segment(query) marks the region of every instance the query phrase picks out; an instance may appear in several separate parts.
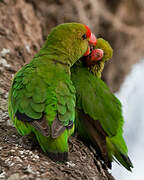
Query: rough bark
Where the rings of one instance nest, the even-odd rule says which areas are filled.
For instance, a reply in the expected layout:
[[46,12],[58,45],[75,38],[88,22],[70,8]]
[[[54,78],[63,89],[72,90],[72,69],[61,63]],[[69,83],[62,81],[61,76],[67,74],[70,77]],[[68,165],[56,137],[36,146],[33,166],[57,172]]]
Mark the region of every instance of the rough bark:
[[40,48],[47,35],[52,27],[60,23],[73,21],[82,22],[89,25],[97,36],[101,36],[108,40],[112,45],[114,49],[114,55],[110,63],[107,64],[104,73],[103,77],[113,91],[118,90],[125,76],[130,70],[133,63],[137,62],[139,58],[143,56],[143,43],[141,39],[144,27],[143,26],[143,8],[144,10],[143,0],[122,0],[118,1],[112,0],[68,0],[4,0],[5,4],[0,2],[0,179],[44,179],[113,179],[113,178],[99,159],[92,151],[81,142],[74,138],[70,139],[70,149],[69,162],[65,164],[57,164],[51,161],[45,154],[41,152],[39,148],[32,150],[24,150],[18,143],[20,138],[14,128],[10,124],[7,111],[7,100],[8,90],[10,86],[11,80],[14,74],[23,64],[27,63]]

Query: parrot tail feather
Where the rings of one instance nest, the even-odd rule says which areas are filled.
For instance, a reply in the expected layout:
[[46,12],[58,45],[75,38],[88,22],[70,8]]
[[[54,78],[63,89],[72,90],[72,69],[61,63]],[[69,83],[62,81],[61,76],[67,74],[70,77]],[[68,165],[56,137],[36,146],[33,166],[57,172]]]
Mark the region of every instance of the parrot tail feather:
[[[119,147],[113,142],[112,138],[107,137],[106,139],[108,151],[110,152],[108,154],[110,159],[112,160],[114,159],[117,163],[117,161],[124,166],[127,170],[132,171],[131,168],[133,168],[132,162],[131,161],[127,154],[127,152],[125,152],[125,153],[121,151]],[[115,159],[116,157],[116,161]]]
[[130,172],[132,167],[133,169],[133,167],[132,163],[130,159],[127,155],[120,153],[120,154],[123,159],[127,164],[128,169]]
[[67,161],[68,157],[68,133],[66,129],[60,136],[56,138],[52,138],[51,136],[47,137],[43,135],[40,131],[38,131],[35,129],[34,128],[34,133],[36,136],[38,142],[42,149],[49,157],[51,159],[54,161],[58,162],[62,162]]

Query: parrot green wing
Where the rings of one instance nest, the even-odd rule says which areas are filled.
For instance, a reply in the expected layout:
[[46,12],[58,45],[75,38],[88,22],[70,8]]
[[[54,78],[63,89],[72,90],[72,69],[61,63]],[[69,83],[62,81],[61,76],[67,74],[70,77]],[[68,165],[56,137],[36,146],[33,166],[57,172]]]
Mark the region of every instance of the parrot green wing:
[[24,66],[21,70],[17,72],[13,81],[9,96],[9,100],[11,103],[11,109],[12,113],[10,113],[12,117],[10,118],[13,119],[15,118],[13,117],[17,117],[18,120],[22,120],[23,122],[27,122],[34,126],[35,127],[45,135],[48,136],[50,132],[49,131],[49,127],[44,117],[44,113],[46,105],[45,103],[47,98],[47,87],[45,83],[39,76],[35,76],[36,68],[36,67],[30,64]]
[[77,97],[77,108],[83,110],[85,114],[87,114],[94,120],[99,120],[102,127],[108,135],[109,136],[111,137],[116,135],[118,131],[119,127],[121,127],[123,123],[121,104],[119,100],[112,94],[106,84],[100,79],[95,76],[91,73],[89,72],[87,68],[78,66],[78,67],[74,66],[72,69],[72,80],[74,85],[76,89]]
[[56,91],[57,92],[58,106],[57,104],[58,113],[58,117],[60,121],[61,121],[63,125],[68,126],[70,120],[71,121],[73,122],[75,117],[75,99],[76,101],[75,94],[75,89],[71,81],[67,81],[66,83],[61,82],[60,81],[59,86]]
[[[51,127],[51,136],[56,139],[67,127],[72,128],[75,117],[75,89],[68,75],[61,70],[57,78],[56,73],[56,69],[46,67],[43,64],[42,69],[37,67],[37,63],[31,63],[24,66],[16,75],[13,81],[12,88],[11,88],[9,101],[11,102],[11,107],[13,116],[15,116],[20,120],[30,123],[32,125],[44,135],[49,137],[50,133],[50,125]],[[47,70],[45,72],[45,67]]]
[[52,137],[56,138],[57,137],[67,128],[70,129],[74,126],[73,125],[75,118],[75,100],[76,102],[75,93],[75,89],[71,81],[69,80],[68,80],[64,82],[60,81],[56,89],[57,107],[56,105],[57,114],[55,119],[52,124]]

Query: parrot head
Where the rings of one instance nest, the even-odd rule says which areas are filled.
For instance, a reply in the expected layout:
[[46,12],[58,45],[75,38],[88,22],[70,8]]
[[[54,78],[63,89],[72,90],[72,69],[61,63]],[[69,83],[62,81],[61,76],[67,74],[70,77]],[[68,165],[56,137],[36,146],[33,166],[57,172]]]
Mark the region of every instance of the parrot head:
[[113,50],[111,46],[107,41],[102,38],[98,38],[95,46],[93,46],[93,48],[88,56],[84,57],[83,55],[82,60],[87,67],[89,67],[90,71],[99,76],[100,78],[101,74],[101,73],[104,67],[104,63],[112,58],[113,52]]
[[58,56],[60,62],[61,61],[67,63],[71,66],[80,58],[83,56],[88,56],[90,53],[90,47],[96,45],[96,38],[95,36],[91,31],[89,27],[83,24],[77,23],[63,23],[65,24],[61,24],[52,29],[52,30],[48,36],[47,40],[45,43],[43,48],[52,55]]

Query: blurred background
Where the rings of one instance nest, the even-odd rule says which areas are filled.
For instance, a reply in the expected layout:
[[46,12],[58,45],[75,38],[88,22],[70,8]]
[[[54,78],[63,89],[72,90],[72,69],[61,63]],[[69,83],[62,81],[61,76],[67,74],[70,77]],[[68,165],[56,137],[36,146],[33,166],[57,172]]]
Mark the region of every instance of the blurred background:
[[68,22],[79,22],[87,24],[96,35],[98,37],[102,37],[110,42],[114,50],[114,54],[112,60],[106,64],[103,74],[103,79],[114,93],[120,98],[123,104],[125,120],[124,133],[128,147],[130,156],[134,164],[134,173],[125,172],[124,168],[115,166],[112,171],[112,173],[117,180],[142,179],[144,178],[143,172],[144,166],[142,162],[144,159],[144,155],[143,151],[144,143],[143,137],[144,119],[143,111],[144,103],[144,79],[144,61],[141,60],[144,58],[144,0],[100,0],[27,0],[4,0],[5,3],[0,3],[0,88],[7,91],[10,85],[10,81],[13,75],[23,64],[28,62],[35,53],[39,50],[47,36],[51,28],[61,23]]

